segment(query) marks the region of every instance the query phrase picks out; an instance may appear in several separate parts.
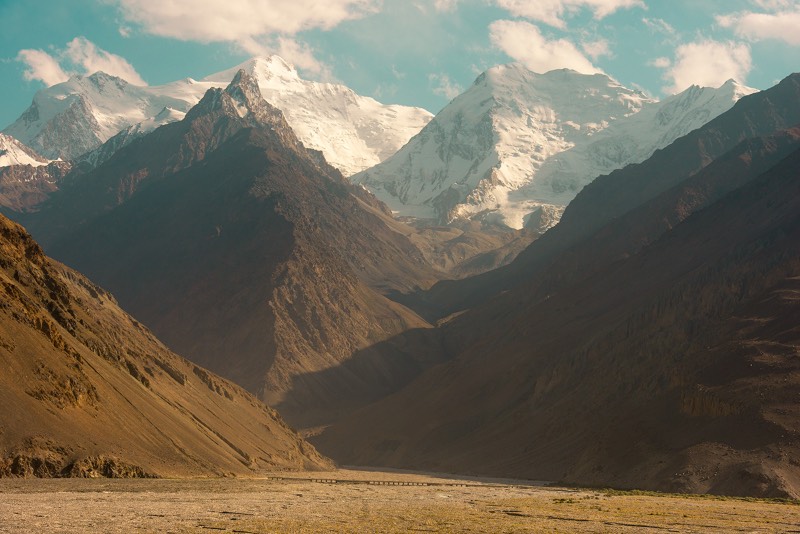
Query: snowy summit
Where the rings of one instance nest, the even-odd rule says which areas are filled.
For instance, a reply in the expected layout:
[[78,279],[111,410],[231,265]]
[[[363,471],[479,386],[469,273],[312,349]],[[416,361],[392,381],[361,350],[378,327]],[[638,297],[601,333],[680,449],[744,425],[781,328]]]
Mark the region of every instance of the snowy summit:
[[601,74],[588,75],[565,69],[538,74],[516,64],[494,67],[479,76],[472,86],[443,109],[418,135],[387,161],[352,177],[355,182],[364,184],[400,215],[433,219],[446,224],[458,219],[476,219],[513,228],[531,227],[542,231],[555,224],[569,201],[595,177],[649,157],[652,153],[730,108],[742,96],[756,91],[730,81],[718,89],[693,87],[660,103]]
[[225,88],[240,69],[256,79],[265,100],[283,111],[288,123],[307,147],[322,151],[328,161],[347,176],[377,164],[395,152],[432,118],[432,114],[421,108],[382,104],[371,98],[361,96],[342,85],[303,80],[293,67],[277,56],[253,58],[231,69],[211,75],[199,81],[188,78],[159,86],[144,87],[133,85],[122,79],[99,72],[86,77],[78,76],[38,92],[29,108],[12,124],[3,131],[50,158],[75,159],[97,148],[103,143],[125,130],[126,137],[143,134],[162,124],[180,119],[212,87]]

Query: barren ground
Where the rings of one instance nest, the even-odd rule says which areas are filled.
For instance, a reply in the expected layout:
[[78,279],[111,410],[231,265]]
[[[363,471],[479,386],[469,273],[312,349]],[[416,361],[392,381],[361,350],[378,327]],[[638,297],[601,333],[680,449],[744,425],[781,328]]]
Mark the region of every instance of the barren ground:
[[394,472],[340,470],[335,472],[276,474],[274,478],[164,480],[10,479],[0,480],[0,532],[333,532],[647,532],[800,532],[800,505],[790,503],[737,499],[651,495],[545,487],[519,481],[455,478]]

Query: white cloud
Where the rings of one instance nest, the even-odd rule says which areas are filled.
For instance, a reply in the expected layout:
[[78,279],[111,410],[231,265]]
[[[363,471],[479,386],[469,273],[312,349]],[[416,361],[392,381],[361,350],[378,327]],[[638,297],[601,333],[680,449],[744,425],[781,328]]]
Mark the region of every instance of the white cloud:
[[459,0],[434,0],[434,8],[439,12],[450,12],[454,11],[457,5]]
[[330,81],[335,81],[330,67],[316,58],[313,51],[307,44],[298,42],[294,39],[287,37],[277,37],[271,51],[273,51],[292,64],[308,73],[312,74],[319,79]]
[[433,90],[434,94],[445,96],[447,99],[451,100],[459,95],[463,92],[463,87],[456,83],[452,82],[446,74],[443,73],[439,74],[430,74],[428,78],[431,83],[437,84]]
[[45,85],[50,86],[67,80],[69,76],[61,67],[56,59],[48,53],[41,50],[29,49],[19,50],[17,60],[26,64],[27,67],[23,74],[24,79],[31,81],[37,80],[42,81]]
[[301,31],[317,28],[329,30],[344,21],[359,18],[375,10],[375,0],[329,0],[322,2],[314,0],[175,0],[156,2],[150,0],[117,0],[126,20],[139,24],[146,32],[156,35],[190,41],[208,42],[231,42],[239,44],[246,50],[252,45],[252,41],[273,35],[291,36]]
[[314,52],[310,47],[297,41],[294,37],[298,32],[311,29],[328,30],[347,20],[357,19],[374,12],[382,0],[329,0],[322,2],[311,0],[172,0],[163,1],[143,0],[111,0],[118,4],[126,21],[140,26],[146,33],[188,41],[207,43],[216,42],[228,42],[237,45],[241,50],[254,55],[265,55],[276,53],[306,72],[321,78],[331,78],[330,68],[315,57]]
[[800,5],[795,5],[791,11],[779,1],[769,4],[780,9],[773,13],[740,12],[730,15],[717,16],[717,23],[726,28],[732,28],[737,36],[753,41],[757,41],[771,39],[780,40],[794,46],[800,46]]
[[592,11],[596,19],[601,19],[620,9],[626,9],[636,7],[645,7],[643,0],[513,0],[494,0],[498,6],[509,11],[512,15],[538,21],[560,29],[566,26],[564,19],[565,15],[573,13],[585,8]]
[[556,69],[568,68],[588,74],[603,72],[596,67],[577,48],[574,44],[565,39],[559,39],[549,40],[543,36],[537,26],[523,21],[498,20],[490,24],[490,38],[493,45],[515,60],[523,64],[532,71],[541,73]]
[[611,52],[609,42],[608,40],[601,38],[593,41],[585,41],[581,42],[581,47],[586,54],[594,60],[603,56],[610,56]]
[[669,68],[672,64],[671,60],[665,57],[660,57],[648,62],[648,65],[655,66],[653,67],[664,69]]
[[658,18],[651,18],[643,17],[642,22],[651,30],[655,32],[664,34],[670,36],[675,35],[677,32],[675,28],[668,23],[662,19]]
[[55,50],[53,54],[40,50],[28,49],[20,50],[17,56],[18,61],[25,63],[27,67],[23,75],[26,80],[40,80],[48,86],[65,81],[73,74],[87,75],[99,71],[122,78],[135,85],[148,85],[129,62],[120,56],[103,50],[84,37],[76,37],[61,50]]
[[796,0],[751,0],[755,5],[765,10],[775,11],[788,8],[791,6],[796,5]]
[[677,48],[674,62],[662,61],[667,58],[661,58],[655,61],[661,63],[666,70],[664,77],[670,84],[663,90],[672,93],[678,93],[691,85],[710,86],[718,86],[731,78],[744,83],[751,69],[752,65],[750,50],[746,44],[730,42],[722,42],[710,40],[705,40],[682,45]]
[[91,74],[98,71],[102,71],[108,74],[119,77],[135,85],[148,85],[129,62],[120,56],[108,52],[99,48],[84,37],[77,37],[68,43],[67,47],[62,56],[84,73]]

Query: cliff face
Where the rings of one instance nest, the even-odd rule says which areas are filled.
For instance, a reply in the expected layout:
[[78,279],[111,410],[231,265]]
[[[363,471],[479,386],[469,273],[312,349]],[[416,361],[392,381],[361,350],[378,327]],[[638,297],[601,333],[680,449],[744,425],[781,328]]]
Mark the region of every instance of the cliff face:
[[0,379],[0,401],[5,409],[0,416],[0,476],[79,477],[219,476],[256,474],[267,470],[327,468],[332,465],[284,423],[277,413],[237,386],[172,353],[143,326],[120,309],[112,296],[79,274],[47,258],[24,229],[0,215],[0,285],[4,296],[0,305],[0,358],[4,371]]

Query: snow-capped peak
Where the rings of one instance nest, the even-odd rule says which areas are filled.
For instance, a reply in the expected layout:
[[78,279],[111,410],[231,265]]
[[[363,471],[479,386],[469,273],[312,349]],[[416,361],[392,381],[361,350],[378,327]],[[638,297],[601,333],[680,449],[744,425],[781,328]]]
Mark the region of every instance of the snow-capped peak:
[[25,165],[38,166],[47,165],[50,161],[40,155],[11,136],[0,133],[0,167],[4,167],[14,165]]
[[243,70],[255,78],[263,96],[268,102],[282,111],[287,121],[305,146],[323,152],[327,161],[348,176],[379,163],[397,151],[433,117],[425,109],[394,105],[384,105],[371,98],[359,95],[344,85],[303,80],[295,69],[278,56],[253,58],[234,68],[206,77],[205,82],[227,84],[238,70]]
[[720,94],[729,94],[732,99],[736,100],[758,91],[754,89],[744,85],[733,79],[729,79],[717,89]]
[[593,178],[631,163],[642,161],[654,152],[730,108],[741,95],[755,91],[732,82],[717,89],[691,88],[660,103],[602,74],[585,75],[565,68],[539,74],[517,64],[496,66],[481,74],[470,88],[444,108],[418,135],[387,161],[352,177],[354,182],[363,183],[400,215],[433,218],[446,223],[458,218],[477,218],[518,229],[527,224],[543,230],[557,222],[565,205]]
[[[322,151],[328,161],[347,175],[375,165],[395,152],[433,117],[430,113],[420,108],[382,104],[371,98],[360,96],[345,86],[304,80],[291,65],[278,56],[252,58],[235,67],[198,80],[187,78],[159,86],[139,87],[113,76],[100,72],[87,76],[77,76],[37,93],[30,108],[4,131],[48,157],[73,159],[98,147],[112,137],[132,127],[132,132],[141,133],[173,118],[179,119],[202,98],[209,88],[226,88],[240,69],[255,79],[265,99],[283,112],[288,123],[307,147]],[[173,110],[172,116],[156,118],[166,108]]]
[[275,83],[281,84],[294,83],[301,80],[299,75],[295,68],[280,57],[276,55],[264,57],[254,57],[234,67],[206,77],[202,80],[205,82],[227,83],[231,81],[238,71],[243,71],[259,81],[260,86],[271,80]]

